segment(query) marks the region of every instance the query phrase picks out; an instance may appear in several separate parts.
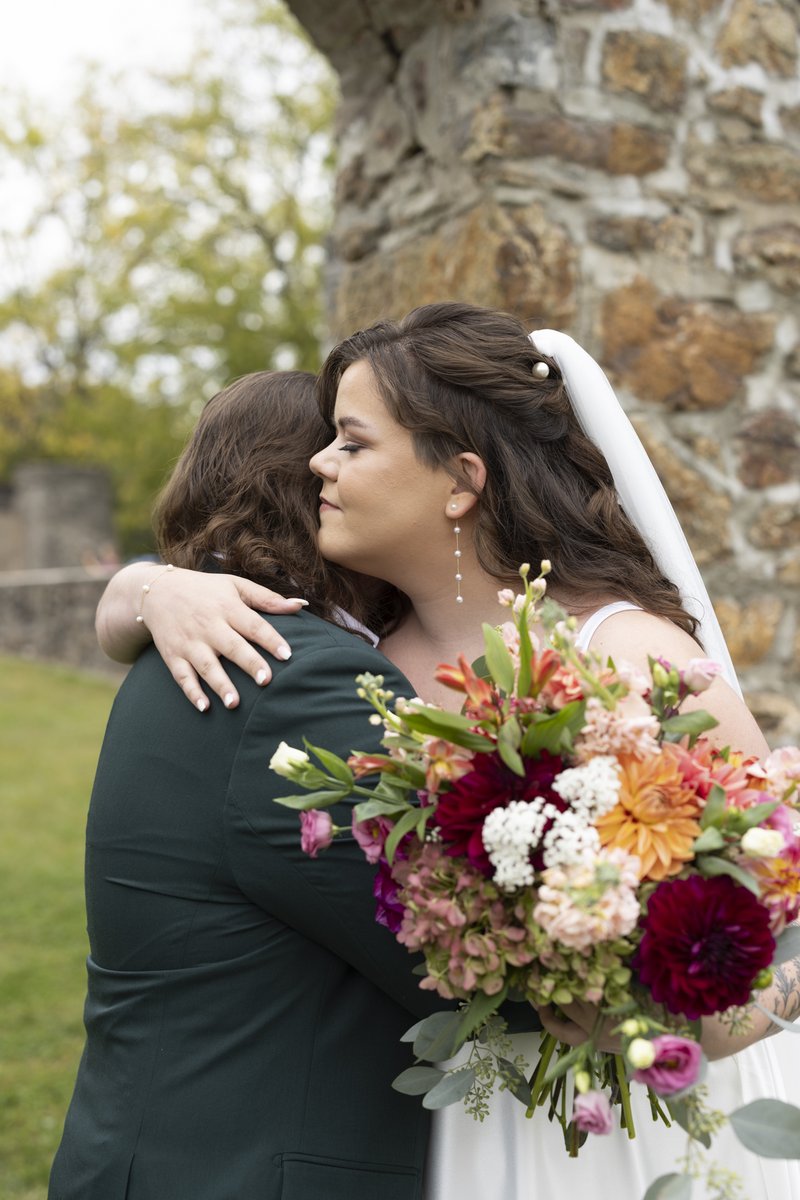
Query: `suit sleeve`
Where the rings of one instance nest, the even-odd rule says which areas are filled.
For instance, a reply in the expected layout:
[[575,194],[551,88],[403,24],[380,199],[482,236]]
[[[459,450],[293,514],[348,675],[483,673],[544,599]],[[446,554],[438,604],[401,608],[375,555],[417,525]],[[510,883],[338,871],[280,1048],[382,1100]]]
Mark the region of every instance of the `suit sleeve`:
[[[276,673],[272,683],[259,695],[244,731],[229,787],[231,858],[239,886],[262,910],[342,958],[416,1018],[450,1006],[436,994],[419,988],[419,977],[411,973],[416,961],[374,917],[373,885],[375,869],[369,865],[351,835],[338,838],[314,860],[301,851],[299,813],[274,803],[274,797],[300,790],[268,768],[269,759],[281,741],[302,748],[302,738],[346,758],[352,750],[378,751],[381,729],[369,724],[370,706],[356,695],[355,676],[364,671],[382,674],[396,695],[409,694],[409,684],[375,651],[354,641],[352,647],[338,646],[296,656]],[[330,809],[335,825],[350,826],[353,798]]]

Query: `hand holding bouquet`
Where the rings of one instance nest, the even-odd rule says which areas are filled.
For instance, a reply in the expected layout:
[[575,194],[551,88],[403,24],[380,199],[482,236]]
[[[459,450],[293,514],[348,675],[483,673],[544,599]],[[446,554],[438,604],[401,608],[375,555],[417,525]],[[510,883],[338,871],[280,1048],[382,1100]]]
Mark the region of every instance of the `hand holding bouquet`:
[[[704,1106],[700,1019],[714,1017],[741,1033],[754,992],[770,984],[772,966],[800,954],[800,930],[789,926],[800,910],[800,841],[793,822],[800,780],[800,750],[775,751],[763,764],[711,748],[701,736],[717,723],[707,712],[684,710],[684,701],[711,685],[717,666],[698,658],[681,671],[651,658],[649,679],[576,649],[571,622],[545,596],[544,572],[532,583],[523,567],[524,593],[500,592],[510,620],[499,627],[484,626],[485,659],[440,667],[437,677],[465,697],[461,714],[451,714],[417,700],[394,699],[379,677],[359,677],[360,693],[373,707],[385,754],[354,753],[346,763],[322,748],[279,749],[271,767],[312,792],[279,801],[303,810],[303,848],[314,855],[339,832],[324,809],[348,796],[364,797],[353,808],[352,833],[376,869],[377,919],[423,960],[421,984],[459,1007],[427,1018],[407,1033],[418,1062],[394,1082],[432,1109],[462,1099],[477,1117],[485,1115],[493,1084],[509,1088],[532,1116],[540,1106],[563,1125],[568,1152],[575,1154],[589,1133],[609,1133],[615,1104],[631,1138],[630,1079],[648,1087],[653,1114],[679,1122],[691,1137],[685,1181],[699,1169],[692,1156],[724,1119]],[[533,1069],[514,1059],[499,1011],[506,999],[525,1000],[538,1009],[593,1005],[596,1021],[586,1040],[572,1048],[545,1034]],[[727,1115],[743,1144],[772,1157],[800,1157],[800,1108],[763,1099]],[[437,1066],[471,1040],[469,1059],[447,1070]],[[618,1037],[618,1054],[597,1048],[602,1030]],[[647,1191],[653,1200],[683,1176],[669,1175]],[[547,640],[536,639],[533,625],[547,629]]]

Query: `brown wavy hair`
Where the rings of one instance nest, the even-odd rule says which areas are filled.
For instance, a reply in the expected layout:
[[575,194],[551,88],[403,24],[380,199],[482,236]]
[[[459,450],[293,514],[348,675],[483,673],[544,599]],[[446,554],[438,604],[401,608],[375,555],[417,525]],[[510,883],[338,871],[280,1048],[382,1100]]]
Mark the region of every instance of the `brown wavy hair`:
[[[500,581],[514,579],[522,562],[551,561],[550,589],[579,609],[581,597],[608,596],[627,600],[670,620],[694,636],[697,622],[683,607],[677,587],[661,573],[640,534],[622,510],[606,460],[580,428],[555,364],[535,349],[523,324],[507,313],[460,303],[438,303],[417,308],[399,322],[382,321],[341,341],[324,362],[318,385],[322,414],[331,423],[339,379],[350,364],[367,360],[392,418],[411,432],[420,461],[452,471],[452,458],[465,451],[477,454],[485,464],[488,476],[477,509],[475,544],[481,568]],[[551,372],[545,380],[533,376],[533,366],[546,360]]]
[[246,577],[284,594],[298,594],[309,601],[309,610],[324,618],[336,619],[339,607],[366,623],[374,622],[378,595],[370,596],[360,577],[322,561],[317,545],[320,481],[309,472],[309,458],[323,447],[331,436],[315,398],[315,376],[301,371],[263,372],[242,376],[207,402],[194,430],[154,508],[154,527],[161,558],[183,568],[208,569],[216,564],[226,572]]

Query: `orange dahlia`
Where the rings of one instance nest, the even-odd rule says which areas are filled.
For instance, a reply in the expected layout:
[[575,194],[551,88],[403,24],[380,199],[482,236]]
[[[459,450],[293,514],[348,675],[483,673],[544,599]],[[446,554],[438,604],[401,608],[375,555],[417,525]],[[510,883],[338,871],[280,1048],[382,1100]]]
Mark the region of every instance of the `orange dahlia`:
[[657,754],[640,760],[630,755],[619,755],[621,785],[617,805],[595,823],[603,846],[622,849],[640,859],[640,879],[661,880],[679,872],[684,864],[692,858],[692,844],[701,831],[698,819],[702,801],[682,777],[676,747],[665,743]]

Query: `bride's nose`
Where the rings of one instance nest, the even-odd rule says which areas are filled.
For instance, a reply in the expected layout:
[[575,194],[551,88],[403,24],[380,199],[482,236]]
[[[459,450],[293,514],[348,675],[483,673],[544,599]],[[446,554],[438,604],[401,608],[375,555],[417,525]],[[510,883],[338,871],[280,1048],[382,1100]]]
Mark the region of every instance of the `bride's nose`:
[[332,442],[310,458],[309,464],[310,470],[319,477],[327,479],[335,479],[337,475],[337,467],[338,461],[334,447],[336,443]]

